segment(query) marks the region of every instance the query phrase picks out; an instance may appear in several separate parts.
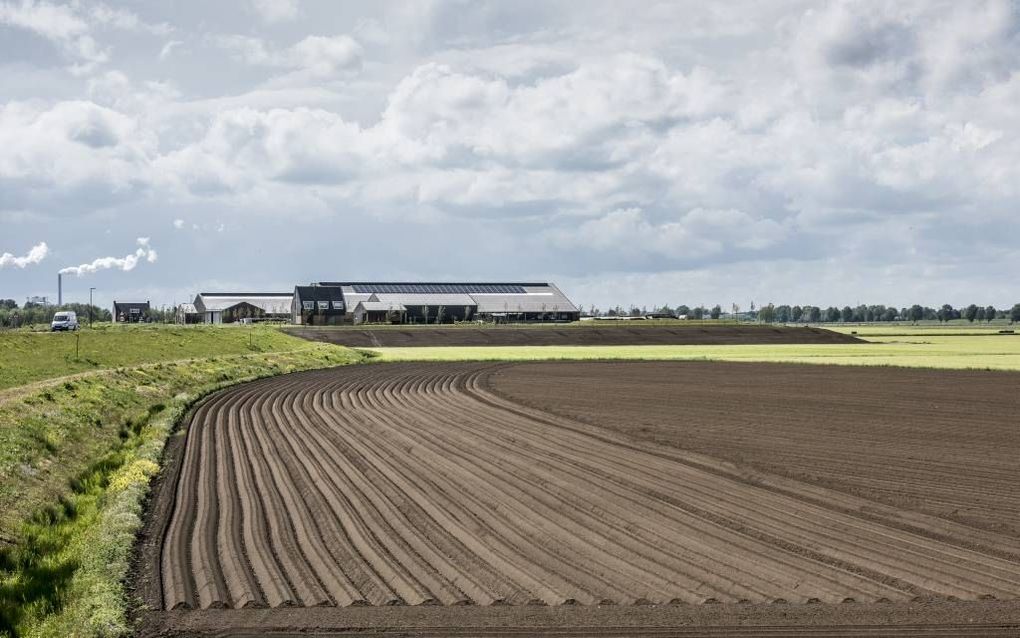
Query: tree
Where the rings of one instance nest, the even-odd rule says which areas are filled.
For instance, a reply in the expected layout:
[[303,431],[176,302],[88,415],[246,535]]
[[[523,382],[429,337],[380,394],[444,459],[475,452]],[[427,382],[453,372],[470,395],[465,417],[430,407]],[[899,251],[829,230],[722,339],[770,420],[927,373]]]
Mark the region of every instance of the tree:
[[839,321],[841,316],[841,312],[838,308],[830,306],[825,310],[824,317],[824,321],[830,323]]
[[704,318],[706,310],[703,306],[698,306],[693,309],[692,314],[693,319],[697,320],[701,320]]
[[844,322],[851,322],[854,318],[854,311],[850,306],[845,306],[840,312],[840,319]]
[[710,314],[710,319],[716,320],[720,318],[722,312],[721,307],[717,304],[711,309]]
[[0,299],[0,309],[9,310],[15,310],[19,307],[16,301],[12,299]]
[[813,323],[818,323],[821,321],[822,313],[820,308],[816,306],[810,306],[806,313],[808,317],[808,322]]
[[769,304],[760,308],[758,314],[759,321],[766,323],[771,323],[775,321],[776,313],[775,307],[771,302]]
[[785,304],[779,306],[775,308],[775,321],[782,323],[786,323],[790,322],[791,318],[791,312],[792,310],[790,306]]
[[977,307],[975,319],[980,322],[980,321],[984,321],[985,317],[985,307]]
[[686,305],[681,304],[676,308],[675,312],[676,316],[681,317],[687,317],[691,315],[691,309]]
[[908,313],[908,319],[915,323],[920,320],[924,317],[924,308],[917,304],[914,304],[909,308]]
[[791,308],[791,320],[794,322],[800,322],[804,314],[804,310],[800,305],[796,305]]
[[997,310],[992,306],[990,305],[985,308],[985,319],[988,323],[992,321],[996,318]]
[[1020,303],[1013,306],[1010,312],[1010,322],[1013,323],[1020,321]]
[[979,308],[974,304],[970,304],[970,305],[966,307],[963,313],[964,318],[966,318],[968,322],[973,323],[977,317],[978,312]]
[[947,322],[953,318],[954,310],[952,306],[948,304],[945,304],[937,311],[936,316],[940,322]]

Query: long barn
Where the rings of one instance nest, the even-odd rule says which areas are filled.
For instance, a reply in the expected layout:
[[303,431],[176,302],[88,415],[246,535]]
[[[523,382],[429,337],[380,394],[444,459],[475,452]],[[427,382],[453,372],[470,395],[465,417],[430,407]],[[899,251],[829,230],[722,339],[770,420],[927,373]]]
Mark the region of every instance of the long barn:
[[514,283],[398,282],[320,282],[312,285],[295,287],[292,306],[292,323],[308,325],[325,325],[345,323],[450,323],[456,321],[478,320],[500,322],[577,321],[581,312],[554,284],[545,282]]

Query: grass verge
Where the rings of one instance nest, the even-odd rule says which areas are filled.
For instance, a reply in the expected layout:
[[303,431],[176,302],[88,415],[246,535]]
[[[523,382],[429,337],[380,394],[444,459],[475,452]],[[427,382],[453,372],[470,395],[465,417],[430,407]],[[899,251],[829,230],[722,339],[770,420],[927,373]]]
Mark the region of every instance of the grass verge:
[[229,356],[115,369],[71,381],[56,383],[0,405],[0,636],[122,636],[130,631],[126,617],[127,597],[123,583],[134,537],[141,524],[142,504],[152,476],[158,471],[161,454],[169,433],[191,404],[207,393],[235,383],[288,372],[361,362],[360,354],[335,346],[301,342],[302,348],[293,351]]
[[93,329],[59,333],[12,331],[0,331],[0,389],[14,387],[41,380],[84,372],[156,362],[251,353],[288,351],[302,347],[304,342],[271,327],[231,325],[224,326],[120,325],[107,324]]
[[524,346],[402,347],[362,349],[367,355],[378,361],[489,361],[629,359],[646,360],[705,360],[803,363],[814,364],[892,366],[958,369],[1020,370],[1020,335],[972,336],[935,335],[902,337],[864,336],[868,343],[830,344],[670,345],[632,346]]

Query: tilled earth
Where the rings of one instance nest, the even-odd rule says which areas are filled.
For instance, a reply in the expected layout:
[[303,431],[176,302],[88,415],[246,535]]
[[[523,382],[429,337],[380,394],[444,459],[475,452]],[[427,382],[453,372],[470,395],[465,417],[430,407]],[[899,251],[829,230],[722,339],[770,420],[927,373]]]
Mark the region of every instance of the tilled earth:
[[298,337],[352,347],[508,346],[631,345],[722,345],[745,344],[828,344],[861,342],[856,337],[812,327],[713,325],[637,325],[555,327],[551,326],[509,326],[472,328],[463,327],[391,326],[366,329],[311,327],[285,328],[287,332]]
[[155,492],[133,584],[152,611],[143,614],[143,635],[366,632],[387,629],[424,635],[510,635],[547,630],[562,635],[661,635],[679,626],[713,626],[712,635],[803,631],[802,635],[885,635],[893,624],[901,635],[964,635],[1010,635],[1020,621],[1020,538],[1016,533],[1017,448],[1015,375],[752,364],[629,363],[385,364],[303,373],[250,383],[220,393],[198,407]]

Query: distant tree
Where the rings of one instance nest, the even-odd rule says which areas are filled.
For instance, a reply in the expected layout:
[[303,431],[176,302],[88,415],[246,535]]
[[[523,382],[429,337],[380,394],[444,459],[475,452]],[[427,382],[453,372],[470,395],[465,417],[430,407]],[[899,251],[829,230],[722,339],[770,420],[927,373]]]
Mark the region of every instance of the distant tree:
[[0,309],[9,310],[14,310],[18,308],[17,302],[13,299],[0,299]]
[[636,306],[631,306],[628,314],[632,317],[639,317],[644,315],[645,313],[642,312],[642,309]]
[[691,316],[696,320],[702,320],[704,317],[706,312],[705,308],[701,306],[697,306],[692,310]]
[[717,305],[713,306],[710,312],[710,319],[716,320],[720,318],[722,311],[721,306],[717,304]]
[[970,305],[966,307],[963,313],[964,318],[969,322],[973,323],[977,317],[978,312],[979,308],[974,304],[970,304]]
[[1020,303],[1013,306],[1010,312],[1009,318],[1011,323],[1015,323],[1020,321]]
[[990,322],[995,319],[997,314],[997,310],[992,306],[990,305],[985,308],[985,321]]
[[840,320],[841,314],[840,310],[838,308],[830,306],[825,310],[824,317],[824,322],[837,322]]
[[845,306],[840,312],[840,319],[844,322],[851,322],[854,318],[854,311],[850,306]]
[[978,321],[984,321],[985,315],[985,307],[976,307],[975,319]]
[[881,320],[890,322],[895,321],[899,314],[896,308],[890,307],[884,310],[881,316]]
[[820,308],[816,306],[811,306],[804,312],[807,316],[807,321],[811,323],[819,323],[822,318],[822,312]]
[[909,320],[915,323],[920,320],[924,317],[924,308],[917,304],[912,305],[908,311],[907,316]]
[[758,320],[764,323],[772,323],[776,317],[776,311],[773,304],[769,302],[769,304],[760,308],[758,312]]
[[794,322],[800,322],[804,314],[804,310],[800,305],[796,305],[791,308],[790,319]]
[[682,305],[677,306],[675,310],[675,314],[679,317],[680,316],[687,316],[689,317],[692,313],[690,308],[686,305],[680,304]]
[[936,316],[940,322],[947,322],[953,318],[954,310],[952,306],[948,304],[945,304],[937,311]]
[[792,310],[790,306],[785,304],[775,307],[775,321],[782,323],[787,323],[791,321],[791,312]]

